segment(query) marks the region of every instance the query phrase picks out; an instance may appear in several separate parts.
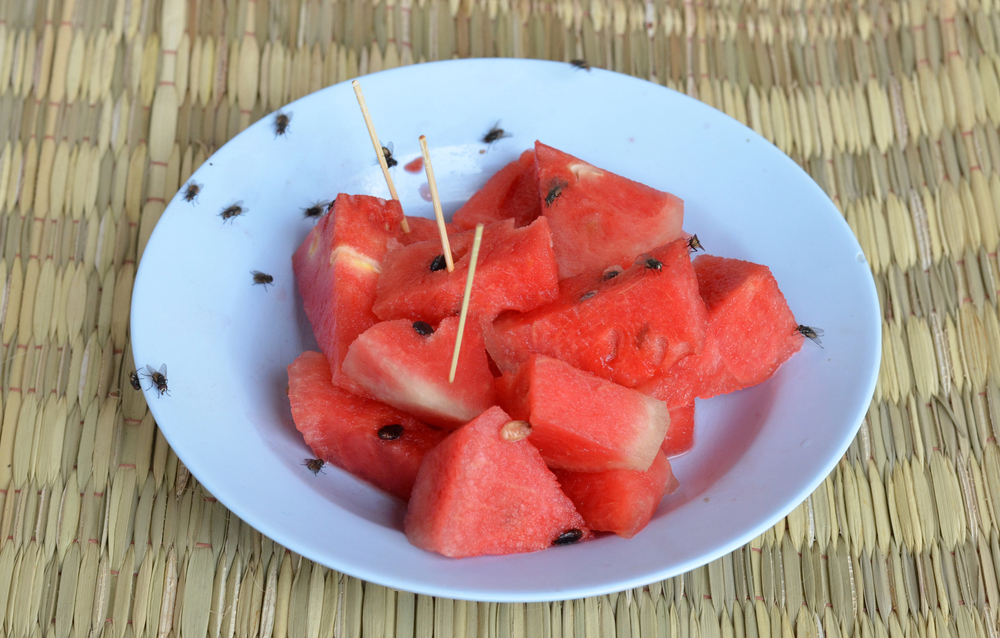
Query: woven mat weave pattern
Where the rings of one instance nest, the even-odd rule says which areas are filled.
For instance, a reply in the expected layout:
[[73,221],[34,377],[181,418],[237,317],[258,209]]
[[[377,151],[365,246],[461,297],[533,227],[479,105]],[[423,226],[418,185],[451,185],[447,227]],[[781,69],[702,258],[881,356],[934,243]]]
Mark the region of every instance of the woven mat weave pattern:
[[[3,0],[0,4],[0,250],[2,377],[0,419],[0,554],[0,637],[200,637],[542,638],[996,638],[1000,591],[1000,449],[997,445],[1000,374],[997,243],[1000,239],[1000,9],[994,0],[923,0],[858,3],[817,0],[691,1],[649,0]],[[875,275],[883,312],[883,364],[874,400],[859,435],[836,470],[804,504],[753,543],[691,573],[614,595],[565,602],[526,604],[469,603],[396,592],[318,566],[271,542],[229,513],[196,483],[166,444],[140,395],[130,389],[129,305],[136,263],[167,199],[215,149],[260,116],[319,88],[384,68],[458,56],[586,58],[591,64],[646,78],[699,98],[754,128],[804,167],[834,200],[859,238]]]

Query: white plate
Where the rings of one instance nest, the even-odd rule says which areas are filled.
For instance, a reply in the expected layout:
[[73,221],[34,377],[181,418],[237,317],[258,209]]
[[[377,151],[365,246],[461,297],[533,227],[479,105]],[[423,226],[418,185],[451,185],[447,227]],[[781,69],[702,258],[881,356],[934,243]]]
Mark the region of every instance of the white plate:
[[[381,140],[393,142],[399,165],[392,174],[407,214],[432,216],[431,204],[420,195],[425,174],[405,172],[402,165],[419,156],[418,135],[427,134],[446,214],[450,214],[497,170],[539,140],[610,170],[685,199],[685,230],[696,233],[710,253],[769,265],[800,323],[825,329],[822,349],[809,341],[767,384],[697,404],[695,449],[673,463],[682,488],[663,502],[646,530],[630,541],[612,537],[525,555],[452,560],[410,546],[401,530],[403,505],[332,467],[317,477],[301,465],[310,454],[293,425],[286,394],[286,366],[315,343],[296,291],[290,257],[313,225],[301,209],[343,191],[389,197],[350,84],[335,85],[285,107],[293,115],[286,136],[275,136],[273,115],[262,119],[218,150],[192,177],[204,187],[194,203],[175,195],[153,233],[137,273],[132,305],[132,343],[137,367],[168,365],[169,397],[144,389],[155,419],[180,459],[212,494],[250,525],[299,554],[370,582],[431,595],[494,601],[543,601],[596,595],[642,585],[693,569],[752,540],[806,498],[834,467],[856,433],[873,394],[882,346],[879,312],[872,276],[858,244],[838,210],[809,176],[771,144],[726,115],[676,92],[624,75],[541,61],[489,59],[446,62],[407,67],[365,77],[361,82]],[[479,141],[497,121],[512,134],[488,147]],[[218,213],[238,199],[250,212],[224,224]],[[273,274],[274,287],[252,286],[251,270]]]

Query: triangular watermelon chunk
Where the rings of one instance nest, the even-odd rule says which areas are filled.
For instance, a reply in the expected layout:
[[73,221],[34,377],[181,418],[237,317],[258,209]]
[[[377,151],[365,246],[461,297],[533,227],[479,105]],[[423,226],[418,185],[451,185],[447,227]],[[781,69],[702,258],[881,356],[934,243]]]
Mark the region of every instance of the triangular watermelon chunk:
[[466,322],[454,383],[448,382],[459,317],[444,318],[435,329],[426,323],[401,320],[378,323],[359,336],[350,347],[343,363],[343,373],[355,384],[377,400],[412,414],[434,425],[454,429],[471,420],[496,403],[493,376],[489,369],[480,326],[475,322]]
[[671,407],[690,404],[695,397],[706,398],[735,391],[760,383],[771,377],[780,365],[800,349],[803,339],[793,315],[770,270],[765,266],[744,261],[703,254],[692,262],[708,315],[708,325],[704,350],[700,354],[683,359],[665,373],[643,384],[639,390],[667,402]]
[[591,271],[600,271],[612,265],[628,266],[638,255],[682,237],[683,201],[672,195],[595,167],[575,157],[536,141],[535,152],[542,214],[549,219],[560,279]]
[[403,500],[408,499],[424,454],[445,438],[446,432],[429,426],[410,415],[375,401],[353,395],[333,385],[327,360],[321,353],[305,352],[288,367],[289,383],[289,397],[295,427],[302,433],[306,443],[317,457],[339,467]]
[[647,470],[659,452],[670,422],[667,406],[662,402],[589,373],[578,370],[561,361],[536,354],[515,375],[507,374],[496,381],[501,404],[514,418],[527,421],[532,425],[531,442],[539,450],[549,467],[581,472],[599,472],[612,469]]
[[408,539],[416,546],[454,558],[536,551],[572,539],[579,540],[590,536],[583,520],[560,489],[555,476],[550,472],[536,449],[525,439],[510,441],[501,437],[501,430],[510,418],[500,407],[494,407],[454,432],[426,456],[418,474],[404,522],[404,529]]
[[563,491],[575,505],[578,511],[592,530],[612,532],[625,538],[632,538],[648,524],[663,497],[677,489],[679,484],[664,453],[658,453],[650,468],[646,471],[613,470],[596,473],[582,473],[559,470],[555,472]]
[[[470,316],[491,318],[506,309],[529,310],[554,300],[558,293],[558,277],[547,220],[540,218],[525,228],[514,228],[513,220],[504,220],[484,228],[469,308]],[[460,312],[466,283],[474,232],[467,231],[449,237],[455,266],[454,272],[449,273],[444,266],[441,244],[438,239],[414,244],[390,253],[385,258],[373,312],[384,320],[407,318],[434,323]]]
[[668,369],[681,358],[700,351],[705,339],[706,313],[685,241],[679,240],[655,250],[625,271],[614,270],[604,274],[588,273],[560,282],[559,300],[527,313],[508,312],[499,316],[486,336],[486,344],[491,356],[501,370],[513,372],[533,354],[542,354],[562,360],[577,368],[631,388]]
[[334,377],[341,381],[340,367],[348,348],[355,338],[378,321],[371,309],[374,303],[381,264],[390,244],[396,244],[402,237],[401,222],[403,215],[399,202],[362,195],[339,194],[328,212],[309,233],[292,258],[293,268],[304,308],[320,348],[327,357]]
[[478,223],[488,224],[510,218],[514,219],[515,227],[526,226],[536,219],[541,213],[537,172],[535,162],[534,151],[529,149],[522,154],[519,159],[508,164],[499,171],[454,214],[452,222],[458,230],[473,230]]

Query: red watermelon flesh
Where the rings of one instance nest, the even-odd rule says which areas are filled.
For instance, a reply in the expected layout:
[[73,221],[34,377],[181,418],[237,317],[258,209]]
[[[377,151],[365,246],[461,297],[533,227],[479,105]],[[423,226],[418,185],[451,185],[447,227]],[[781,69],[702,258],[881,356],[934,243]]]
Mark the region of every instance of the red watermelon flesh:
[[683,202],[677,197],[595,167],[573,156],[536,141],[535,154],[542,214],[548,218],[552,230],[553,246],[559,268],[560,279],[595,270],[600,271],[611,265],[628,266],[638,255],[682,237]]
[[[504,310],[529,310],[554,300],[558,293],[557,271],[547,220],[540,218],[525,228],[514,228],[513,219],[498,222],[484,228],[469,308],[470,316],[492,318]],[[430,265],[443,252],[438,240],[418,243],[390,253],[385,258],[373,312],[383,320],[399,319],[422,320],[432,324],[460,312],[470,260],[474,231],[466,231],[449,237],[455,268],[450,274],[444,267],[433,272]]]
[[803,337],[797,330],[797,323],[769,269],[765,266],[744,261],[703,254],[692,263],[698,278],[700,293],[705,302],[709,319],[704,350],[699,354],[682,360],[665,374],[645,384],[640,390],[675,406],[691,403],[695,397],[706,398],[735,391],[760,383],[771,377],[779,366],[801,348]]
[[327,357],[334,376],[341,382],[340,368],[348,347],[355,338],[378,321],[371,309],[375,299],[381,263],[390,244],[395,244],[401,237],[402,210],[398,202],[361,195],[339,194],[329,211],[310,232],[293,256],[293,268],[304,308],[320,348]]
[[[403,500],[408,499],[425,453],[439,443],[448,433],[431,427],[409,415],[383,404],[348,393],[332,384],[329,365],[322,353],[304,352],[288,369],[290,402],[296,428],[302,433],[306,443],[317,457],[339,467]],[[379,430],[388,425],[402,425],[402,435],[392,441],[379,438]]]
[[499,171],[454,214],[453,222],[458,230],[472,230],[479,223],[488,224],[510,218],[515,219],[515,227],[527,226],[541,214],[537,173],[535,163],[534,151],[529,149],[522,154],[519,159],[508,164]]
[[579,529],[581,539],[590,535],[583,521],[536,450],[526,439],[510,442],[501,438],[501,429],[511,419],[500,407],[494,407],[453,433],[426,455],[418,474],[404,522],[405,535],[416,546],[454,558],[527,552],[545,549],[566,532]]
[[704,344],[706,313],[685,241],[677,240],[652,252],[627,270],[610,279],[600,273],[587,273],[561,282],[558,301],[526,313],[509,312],[500,315],[486,335],[486,346],[500,370],[512,372],[532,354],[542,354],[562,360],[577,368],[631,388],[668,369],[681,358],[700,351]]
[[448,381],[459,318],[452,317],[442,320],[432,334],[421,335],[417,327],[425,331],[431,326],[417,326],[409,320],[397,320],[378,323],[364,333],[350,346],[342,368],[345,375],[375,399],[409,413],[434,425],[454,429],[471,420],[496,403],[493,376],[488,367],[481,329],[477,322],[466,322],[454,383]]
[[632,538],[648,524],[663,497],[677,489],[679,484],[664,453],[658,453],[648,471],[612,470],[595,473],[585,473],[557,470],[556,475],[564,493],[569,497],[588,526],[595,531],[612,532],[625,538]]
[[666,435],[660,448],[667,457],[671,458],[689,451],[693,446],[694,423],[695,407],[693,401],[691,404],[673,407],[669,407],[670,423]]
[[575,368],[561,361],[543,356],[536,355],[531,357],[516,375],[506,374],[496,382],[501,405],[516,419],[528,421],[532,427],[530,441],[539,450],[549,467],[581,472],[599,472],[612,469],[647,470],[657,455],[671,420],[665,403]]
[[[406,218],[411,232],[402,234],[400,241],[403,246],[408,246],[412,244],[427,241],[436,241],[440,242],[440,235],[436,220],[423,217],[415,217],[407,216]],[[452,223],[446,223],[446,230],[449,235],[459,231]]]

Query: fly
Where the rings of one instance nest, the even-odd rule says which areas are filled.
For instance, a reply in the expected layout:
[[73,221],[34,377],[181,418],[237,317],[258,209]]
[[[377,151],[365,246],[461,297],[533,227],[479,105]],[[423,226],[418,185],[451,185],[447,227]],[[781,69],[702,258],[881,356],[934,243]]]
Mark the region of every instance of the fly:
[[511,134],[507,132],[502,128],[500,128],[500,121],[498,120],[495,124],[482,139],[482,142],[491,145],[500,139],[507,137],[511,137]]
[[134,390],[141,390],[141,385],[139,376],[137,372],[134,370],[129,373],[129,377],[130,383]]
[[584,59],[575,59],[570,61],[570,64],[576,69],[580,69],[585,70],[589,72],[591,68],[588,62]]
[[321,201],[302,209],[305,217],[308,219],[313,219],[321,217],[325,211],[329,209],[331,202]]
[[275,136],[287,135],[292,116],[292,112],[285,113],[280,111],[276,114],[274,122]]
[[700,250],[704,251],[704,248],[700,242],[698,238],[697,234],[693,234],[686,242],[690,252],[696,252]]
[[256,270],[251,272],[253,277],[254,285],[262,285],[266,288],[267,285],[273,285],[273,276]]
[[662,271],[663,266],[662,262],[648,254],[640,255],[638,262],[641,263],[644,268],[648,270],[653,270],[659,273]]
[[195,202],[203,187],[203,185],[193,181],[188,182],[183,191],[183,199],[187,202]]
[[824,330],[803,325],[799,325],[795,330],[818,345],[822,348],[821,337],[824,336]]
[[321,459],[315,458],[310,459],[305,459],[305,461],[302,465],[304,466],[315,475],[321,472],[326,462]]
[[392,142],[389,142],[385,145],[381,146],[381,151],[385,160],[387,168],[392,168],[398,164],[397,160],[393,156],[393,146]]
[[243,207],[243,201],[239,200],[226,208],[220,213],[220,217],[222,217],[224,223],[240,215],[247,213],[249,209]]
[[156,388],[158,397],[164,394],[168,394],[169,395],[167,383],[167,367],[164,363],[158,370],[154,370],[151,365],[146,364],[147,376],[151,381],[150,389]]
[[558,197],[560,197],[563,190],[568,184],[563,180],[557,178],[549,190],[545,198],[546,207],[550,207]]

